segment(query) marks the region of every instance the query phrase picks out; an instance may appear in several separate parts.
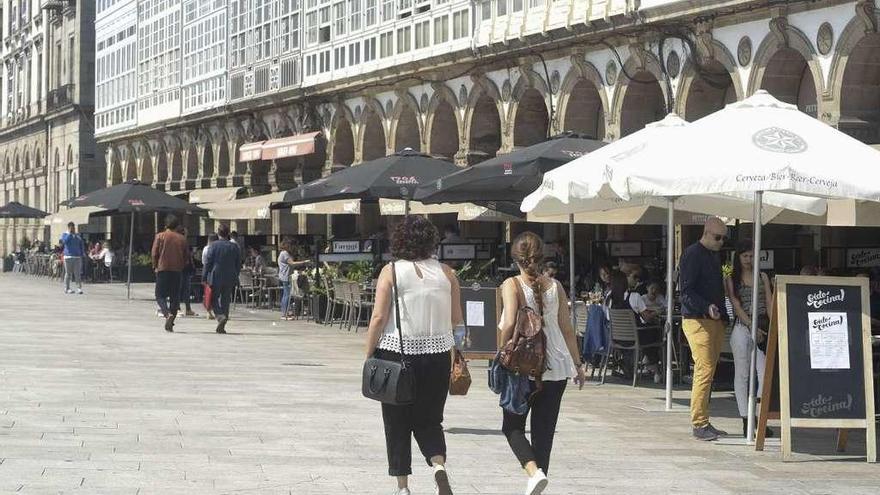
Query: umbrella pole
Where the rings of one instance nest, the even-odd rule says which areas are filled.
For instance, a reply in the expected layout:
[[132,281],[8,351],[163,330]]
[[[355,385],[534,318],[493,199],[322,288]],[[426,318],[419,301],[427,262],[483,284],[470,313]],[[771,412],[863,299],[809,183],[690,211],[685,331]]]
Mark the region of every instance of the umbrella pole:
[[575,247],[574,234],[574,214],[569,214],[569,272],[570,294],[571,308],[570,315],[573,329],[576,329],[575,300],[576,295],[575,280],[575,255],[574,251]]
[[133,238],[134,233],[135,213],[133,210],[131,214],[130,234],[128,255],[128,259],[127,290],[127,298],[131,300],[131,288],[132,266]]
[[673,397],[673,375],[672,370],[673,344],[672,340],[674,297],[673,276],[674,254],[674,237],[673,232],[675,227],[674,222],[674,198],[667,198],[668,205],[667,210],[667,245],[666,262],[667,266],[666,283],[666,310],[667,314],[664,332],[666,339],[666,378],[665,407],[666,411],[672,411]]
[[758,299],[761,293],[760,260],[762,221],[761,215],[763,191],[756,191],[754,202],[754,222],[753,271],[752,296],[750,312],[751,316],[751,343],[752,347],[750,355],[749,376],[749,395],[746,439],[749,444],[754,443],[755,427],[756,393],[756,373],[757,347],[756,342],[758,318],[757,317]]
[[410,209],[410,201],[409,199],[405,199],[404,215],[407,216],[409,215]]

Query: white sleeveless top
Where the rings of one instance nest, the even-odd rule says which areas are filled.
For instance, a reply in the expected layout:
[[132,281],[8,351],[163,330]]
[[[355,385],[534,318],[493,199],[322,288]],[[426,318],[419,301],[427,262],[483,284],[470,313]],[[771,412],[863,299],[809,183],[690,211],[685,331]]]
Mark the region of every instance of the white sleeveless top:
[[[577,376],[576,367],[567,346],[558,321],[559,307],[560,303],[558,294],[559,288],[559,282],[554,279],[554,284],[550,285],[543,293],[543,317],[544,325],[543,330],[546,337],[546,349],[545,347],[547,369],[542,376],[542,381],[561,381]],[[518,275],[515,279],[522,289],[528,306],[537,311],[537,305],[532,287],[524,283]],[[504,308],[501,319],[504,320],[504,312],[508,308]]]
[[[449,352],[454,345],[451,310],[451,285],[440,262],[433,258],[414,262],[410,261],[398,261],[394,264],[399,294],[396,299],[392,290],[390,311],[386,326],[377,347],[386,351],[401,352],[395,316],[395,308],[398,297],[400,301],[400,316],[404,353],[411,355]],[[416,266],[422,276],[417,273]]]

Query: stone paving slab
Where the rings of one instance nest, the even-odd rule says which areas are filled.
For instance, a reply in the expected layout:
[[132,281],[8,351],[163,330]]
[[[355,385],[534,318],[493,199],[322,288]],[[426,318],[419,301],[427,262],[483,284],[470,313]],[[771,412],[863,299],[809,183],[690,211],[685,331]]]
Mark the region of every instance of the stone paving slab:
[[[149,300],[151,285],[136,285],[134,301],[126,301],[123,285],[87,286],[85,296],[64,295],[56,282],[2,273],[0,312],[0,494],[324,494],[389,494],[394,482],[387,475],[382,427],[378,405],[359,396],[363,334],[302,322],[279,322],[271,312],[237,307],[226,336],[216,335],[206,319],[180,318],[175,334],[165,334]],[[723,445],[700,443],[689,439],[686,390],[676,391],[677,413],[661,412],[663,391],[651,383],[635,389],[612,378],[606,385],[566,391],[556,439],[548,494],[846,494],[880,494],[880,468],[864,463],[864,439],[853,433],[848,456],[835,455],[833,431],[799,432],[794,441],[797,462],[782,463],[777,439],[761,454],[732,440]],[[521,493],[525,480],[501,433],[498,400],[486,387],[486,362],[470,362],[475,381],[469,396],[449,398],[446,419],[450,472],[457,494],[507,495]],[[712,402],[713,422],[734,433],[741,430],[731,393],[716,393]],[[413,494],[433,493],[429,470],[414,451]]]

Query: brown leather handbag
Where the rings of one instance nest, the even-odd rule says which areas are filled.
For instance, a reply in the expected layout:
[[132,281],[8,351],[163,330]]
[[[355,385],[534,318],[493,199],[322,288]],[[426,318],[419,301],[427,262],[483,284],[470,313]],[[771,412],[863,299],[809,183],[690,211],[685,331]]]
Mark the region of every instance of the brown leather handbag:
[[[539,384],[546,365],[546,337],[543,331],[543,316],[527,305],[526,299],[519,281],[514,279],[517,293],[518,307],[513,336],[501,349],[499,356],[501,366],[515,374],[534,378]],[[540,293],[535,297],[543,297]]]
[[466,360],[459,349],[453,348],[451,351],[451,356],[452,362],[450,375],[449,390],[449,395],[466,395],[472,382],[471,376],[468,369]]

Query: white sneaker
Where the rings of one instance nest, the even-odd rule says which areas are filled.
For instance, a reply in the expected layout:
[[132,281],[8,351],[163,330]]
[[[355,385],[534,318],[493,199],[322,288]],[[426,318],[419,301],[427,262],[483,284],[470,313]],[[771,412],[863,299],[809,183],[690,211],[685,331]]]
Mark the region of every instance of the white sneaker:
[[396,490],[393,495],[411,495],[410,489],[406,488]]
[[526,490],[524,495],[539,495],[544,491],[548,484],[548,480],[543,471],[540,468],[534,475],[530,477],[528,481]]
[[83,290],[81,289],[77,289],[76,293],[80,295],[84,294],[83,293]]
[[73,292],[73,290],[69,289],[65,289],[65,294],[72,294]]

